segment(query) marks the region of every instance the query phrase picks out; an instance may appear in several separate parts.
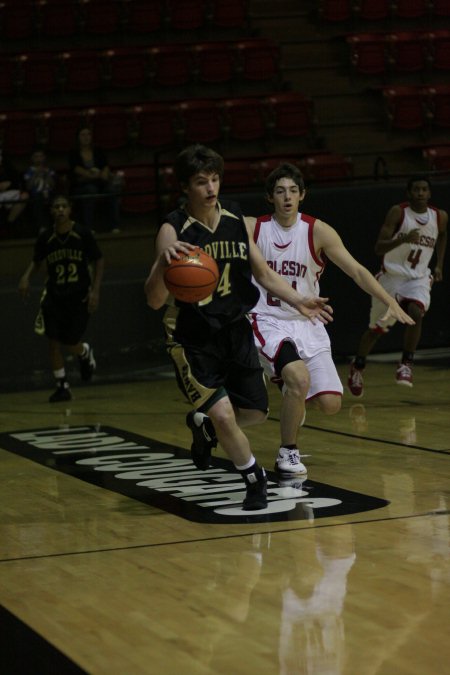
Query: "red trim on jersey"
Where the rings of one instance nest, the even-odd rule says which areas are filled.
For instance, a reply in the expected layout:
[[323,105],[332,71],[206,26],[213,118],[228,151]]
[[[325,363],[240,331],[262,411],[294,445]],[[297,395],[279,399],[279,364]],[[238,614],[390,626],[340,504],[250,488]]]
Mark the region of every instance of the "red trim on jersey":
[[265,341],[258,328],[257,318],[257,314],[255,313],[250,313],[249,315],[251,319],[251,324],[254,334],[261,346],[262,347],[264,347],[265,343]]
[[[398,233],[404,221],[405,217],[405,209],[409,206],[409,202],[403,202],[398,205],[401,208],[402,212],[401,217],[399,220],[393,233],[394,236]],[[381,268],[385,273],[386,271],[384,264],[384,260],[385,256],[389,251],[384,254],[383,255],[381,262]]]
[[373,327],[369,325],[369,329],[373,332],[379,335],[383,335],[389,332],[390,328],[389,326],[385,327],[382,327],[376,324]]
[[267,222],[271,220],[272,215],[265,215],[257,218],[256,221],[253,239],[256,244],[259,237],[259,236],[261,225],[263,222]]
[[322,267],[322,270],[318,276],[322,273],[325,266],[325,263],[323,259],[317,255],[314,245],[313,234],[314,225],[317,219],[304,213],[301,214],[301,219],[308,224],[308,244],[311,255],[315,262]]
[[435,212],[437,220],[438,234],[439,232],[439,226],[441,222],[440,213],[439,209],[433,206],[429,205],[428,204],[428,208]]

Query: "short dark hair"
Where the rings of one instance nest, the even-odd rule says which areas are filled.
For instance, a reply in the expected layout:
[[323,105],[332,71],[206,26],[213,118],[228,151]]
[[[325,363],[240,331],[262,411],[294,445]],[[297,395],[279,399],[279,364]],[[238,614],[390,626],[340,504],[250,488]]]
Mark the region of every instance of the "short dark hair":
[[407,182],[407,191],[410,192],[412,187],[414,183],[423,181],[427,183],[429,188],[431,189],[431,184],[430,179],[427,175],[417,174],[410,177]]
[[221,155],[220,155],[212,149],[199,144],[195,144],[187,147],[177,155],[175,166],[175,171],[177,179],[181,185],[188,184],[190,178],[196,174],[203,172],[208,174],[217,173],[222,181],[224,170],[224,161]]
[[52,199],[50,204],[51,208],[53,208],[56,201],[60,199],[64,199],[67,203],[69,207],[72,207],[72,202],[70,198],[65,194],[60,193],[55,195],[54,195]]
[[268,175],[265,184],[266,194],[272,197],[277,181],[283,178],[290,178],[295,182],[302,192],[305,188],[303,174],[299,168],[291,163],[286,162],[281,164]]

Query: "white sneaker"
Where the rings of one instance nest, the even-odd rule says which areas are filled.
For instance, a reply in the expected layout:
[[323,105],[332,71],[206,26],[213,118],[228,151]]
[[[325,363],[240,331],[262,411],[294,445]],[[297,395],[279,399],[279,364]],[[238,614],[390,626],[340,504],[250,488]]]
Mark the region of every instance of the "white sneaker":
[[294,449],[280,448],[274,467],[275,471],[285,474],[307,474],[307,469],[301,461],[300,453],[298,449]]

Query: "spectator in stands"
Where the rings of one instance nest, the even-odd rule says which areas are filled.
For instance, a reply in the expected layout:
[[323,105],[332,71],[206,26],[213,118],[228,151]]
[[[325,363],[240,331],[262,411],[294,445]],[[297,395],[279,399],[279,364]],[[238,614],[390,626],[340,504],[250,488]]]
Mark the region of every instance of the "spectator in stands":
[[32,152],[30,165],[26,170],[24,174],[25,185],[30,197],[29,204],[29,209],[33,224],[33,229],[38,232],[47,228],[51,222],[50,205],[51,198],[55,187],[55,171],[48,166],[45,151],[41,148],[37,148]]
[[28,196],[27,192],[23,190],[23,187],[19,172],[15,168],[10,159],[0,147],[0,217],[3,221],[3,215],[6,211],[6,221],[9,226],[15,223],[27,205]]
[[70,152],[69,159],[69,164],[72,196],[80,197],[80,216],[84,225],[92,230],[94,221],[95,209],[97,196],[102,200],[102,204],[106,204],[107,229],[115,233],[119,231],[119,199],[121,186],[115,175],[111,170],[105,153],[99,148],[93,145],[93,136],[90,128],[85,126],[78,130],[77,139],[77,147]]

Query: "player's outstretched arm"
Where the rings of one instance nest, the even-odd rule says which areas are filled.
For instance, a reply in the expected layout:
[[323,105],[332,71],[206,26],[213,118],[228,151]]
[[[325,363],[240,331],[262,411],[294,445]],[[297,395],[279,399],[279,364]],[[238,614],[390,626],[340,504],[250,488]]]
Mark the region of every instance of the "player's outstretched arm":
[[363,290],[367,293],[377,298],[387,306],[387,311],[382,320],[386,320],[391,317],[402,323],[413,325],[415,322],[404,312],[400,306],[392,296],[388,294],[367,268],[360,264],[349,252],[345,247],[341,239],[335,230],[325,223],[320,221],[314,232],[314,242],[317,250],[323,250],[326,256],[351,278]]

